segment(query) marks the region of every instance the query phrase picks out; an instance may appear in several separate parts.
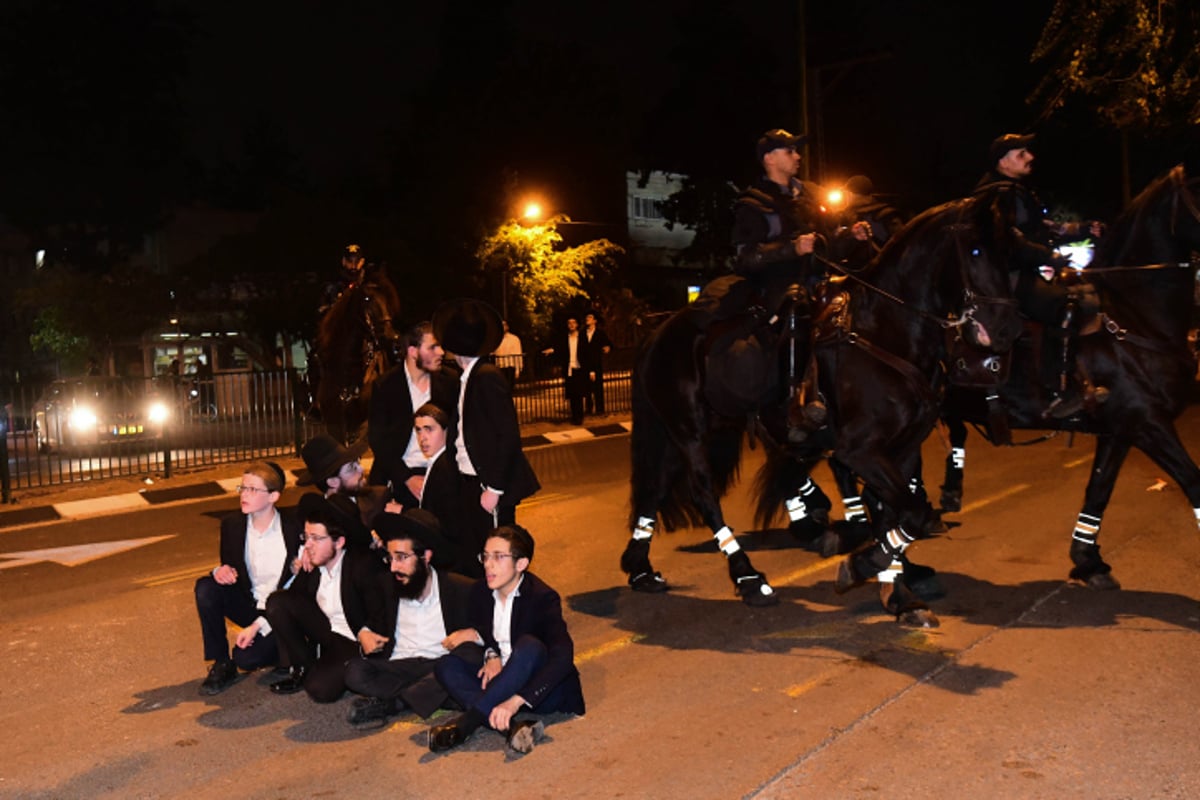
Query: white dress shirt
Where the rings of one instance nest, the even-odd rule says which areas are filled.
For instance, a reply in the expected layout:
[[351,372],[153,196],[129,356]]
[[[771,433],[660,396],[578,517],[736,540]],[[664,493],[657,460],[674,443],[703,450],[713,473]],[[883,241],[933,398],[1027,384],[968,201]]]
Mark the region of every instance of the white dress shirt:
[[430,566],[429,582],[423,597],[416,599],[400,599],[394,632],[395,644],[389,659],[417,658],[436,659],[448,653],[441,643],[447,637],[441,607],[438,577],[436,571]]
[[353,641],[357,639],[356,635],[351,631],[343,608],[341,586],[345,552],[340,550],[331,562],[319,567],[321,576],[316,598],[317,604],[329,620],[332,631]]
[[[256,606],[260,610],[264,610],[268,596],[277,589],[283,566],[289,556],[282,529],[281,516],[277,510],[273,510],[273,517],[267,527],[261,532],[255,528],[252,518],[247,514],[246,527],[246,539],[244,555],[248,576]],[[259,624],[259,634],[265,636],[273,630],[265,616],[261,615],[256,620]]]
[[512,609],[515,598],[519,595],[520,586],[524,578],[523,574],[506,599],[501,596],[498,590],[493,590],[494,603],[493,618],[493,635],[499,647],[502,666],[506,665],[512,651],[512,640],[511,629]]

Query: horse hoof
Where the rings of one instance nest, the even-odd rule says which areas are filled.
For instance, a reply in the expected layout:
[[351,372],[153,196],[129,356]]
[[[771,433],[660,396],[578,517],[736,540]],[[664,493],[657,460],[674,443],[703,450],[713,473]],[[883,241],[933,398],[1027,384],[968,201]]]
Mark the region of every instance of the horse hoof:
[[852,559],[848,557],[839,564],[835,587],[836,593],[842,594],[864,583],[866,579],[856,575],[851,563]]
[[771,586],[766,582],[765,578],[760,575],[746,577],[738,580],[736,584],[736,591],[744,603],[752,607],[764,607],[776,605],[780,602],[778,597]]
[[633,591],[648,593],[662,593],[668,591],[670,587],[662,576],[660,572],[645,572],[635,575],[629,577],[629,585]]
[[898,624],[907,627],[926,629],[936,628],[940,626],[940,621],[936,615],[929,609],[926,608],[922,609],[911,609],[900,613],[897,617]]
[[1085,584],[1089,589],[1104,591],[1117,590],[1121,588],[1118,580],[1109,573],[1098,573],[1088,577]]

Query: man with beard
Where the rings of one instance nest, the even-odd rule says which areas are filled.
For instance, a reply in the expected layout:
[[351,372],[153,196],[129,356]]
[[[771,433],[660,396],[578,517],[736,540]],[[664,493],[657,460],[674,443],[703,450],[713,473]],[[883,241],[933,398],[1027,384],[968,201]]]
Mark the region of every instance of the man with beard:
[[441,572],[434,567],[445,544],[437,518],[423,509],[406,509],[401,515],[389,515],[380,523],[379,533],[384,536],[392,578],[384,619],[374,622],[374,629],[391,633],[385,636],[366,629],[359,636],[363,657],[349,661],[346,672],[346,687],[366,697],[355,702],[348,717],[350,724],[362,727],[383,725],[387,718],[409,708],[422,717],[431,716],[449,696],[434,675],[435,664],[449,653],[463,648],[476,651],[475,659],[483,652],[468,624],[467,610],[472,581],[462,576]]
[[362,466],[359,459],[368,444],[360,439],[348,448],[327,434],[319,434],[304,444],[300,452],[306,468],[297,472],[297,486],[316,486],[336,514],[347,539],[347,546],[356,548],[373,546],[375,542],[372,532],[379,518],[387,513],[399,513],[402,509],[401,505],[390,500],[387,487],[366,485]]
[[422,482],[430,461],[421,452],[413,426],[415,409],[430,401],[444,409],[455,409],[458,389],[457,373],[443,367],[443,349],[433,333],[430,322],[420,322],[408,332],[405,362],[391,370],[378,381],[373,390],[370,405],[368,429],[368,439],[375,458],[370,475],[370,485],[391,486],[393,499],[405,508],[416,507],[419,503]]

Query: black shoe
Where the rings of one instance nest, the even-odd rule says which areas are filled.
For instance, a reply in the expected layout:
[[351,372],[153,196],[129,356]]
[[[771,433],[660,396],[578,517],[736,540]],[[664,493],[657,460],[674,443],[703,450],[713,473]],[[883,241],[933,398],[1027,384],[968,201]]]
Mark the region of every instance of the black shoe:
[[239,672],[233,661],[216,661],[211,667],[205,679],[199,688],[199,693],[203,695],[215,695],[221,693],[239,680]]
[[508,748],[518,753],[526,754],[532,751],[536,743],[544,737],[544,723],[540,720],[528,719],[513,721],[508,730],[506,743]]
[[306,667],[300,666],[292,666],[287,677],[270,685],[271,692],[282,695],[294,694],[300,691],[304,688],[304,681],[307,671]]
[[459,724],[459,717],[447,723],[433,726],[429,733],[429,749],[435,753],[444,752],[463,744],[469,736]]
[[348,716],[348,722],[352,725],[360,727],[369,727],[380,726],[385,723],[388,717],[397,714],[402,708],[402,703],[396,699],[388,698],[361,698],[355,701]]
[[1079,414],[1084,408],[1084,399],[1080,394],[1072,393],[1070,394],[1056,396],[1043,413],[1043,418],[1064,420]]

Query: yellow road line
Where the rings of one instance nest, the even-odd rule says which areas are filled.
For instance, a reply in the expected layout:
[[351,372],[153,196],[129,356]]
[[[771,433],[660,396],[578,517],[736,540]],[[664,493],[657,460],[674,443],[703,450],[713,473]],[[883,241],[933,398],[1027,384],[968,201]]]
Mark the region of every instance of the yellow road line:
[[1092,462],[1094,459],[1094,455],[1089,455],[1065,463],[1065,468],[1071,468]]
[[615,652],[646,638],[644,634],[632,634],[604,643],[576,655],[575,661],[578,665],[605,655]]
[[542,504],[570,498],[571,495],[563,493],[539,493],[532,499],[524,500],[518,505],[522,510]]
[[837,565],[846,556],[835,556],[835,557],[824,559],[789,573],[779,578],[770,580],[775,584],[786,584],[812,574],[826,570]]
[[965,514],[985,507],[989,505],[1012,496],[1030,488],[1030,484],[1017,484],[999,493],[968,504],[962,508],[960,513]]
[[148,588],[164,585],[182,580],[195,579],[210,571],[203,566],[195,566],[178,570],[173,572],[137,579],[137,582]]

